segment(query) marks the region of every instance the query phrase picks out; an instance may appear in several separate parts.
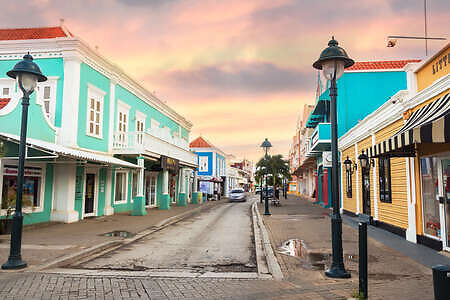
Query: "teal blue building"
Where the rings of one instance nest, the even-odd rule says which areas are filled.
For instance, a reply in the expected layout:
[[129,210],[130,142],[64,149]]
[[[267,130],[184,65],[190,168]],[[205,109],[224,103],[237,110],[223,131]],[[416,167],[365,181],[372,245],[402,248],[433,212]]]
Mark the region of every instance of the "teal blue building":
[[[357,124],[361,120],[381,106],[400,90],[406,89],[407,77],[404,67],[408,62],[416,62],[416,60],[400,60],[398,61],[386,61],[356,62],[352,67],[348,68],[337,82],[337,104],[338,138],[339,138]],[[330,106],[329,83],[319,76],[315,106],[306,123],[306,127],[313,130],[309,138],[309,148],[306,154],[309,157],[315,157],[317,164],[315,202],[325,207],[331,207],[331,195],[331,126],[329,116]]]
[[192,124],[161,100],[127,75],[124,71],[101,56],[62,26],[54,27],[23,29],[8,29],[8,39],[3,39],[0,48],[0,168],[1,219],[5,217],[15,200],[15,186],[17,179],[17,154],[21,116],[20,93],[14,81],[5,75],[29,51],[49,80],[38,85],[31,97],[29,109],[24,199],[25,212],[24,224],[53,221],[74,222],[84,218],[108,215],[128,211],[135,215],[145,215],[149,208],[169,209],[173,205],[185,206],[192,199],[191,177],[197,166],[197,158],[189,149],[189,136]]

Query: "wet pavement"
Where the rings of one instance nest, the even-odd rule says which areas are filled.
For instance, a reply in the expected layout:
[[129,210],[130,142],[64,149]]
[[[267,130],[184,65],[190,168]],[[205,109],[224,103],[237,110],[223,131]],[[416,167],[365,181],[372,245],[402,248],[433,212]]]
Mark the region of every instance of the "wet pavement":
[[[147,270],[167,272],[256,272],[253,236],[251,224],[250,209],[251,203],[249,201],[242,203],[227,203],[183,221],[177,223],[112,252],[84,263],[69,266],[73,268],[92,269],[127,270],[143,271]],[[124,236],[131,233],[117,232],[108,234]]]

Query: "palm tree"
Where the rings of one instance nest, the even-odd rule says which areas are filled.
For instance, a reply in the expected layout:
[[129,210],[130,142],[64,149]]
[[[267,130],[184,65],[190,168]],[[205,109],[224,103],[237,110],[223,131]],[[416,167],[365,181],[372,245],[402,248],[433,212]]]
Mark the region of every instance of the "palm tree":
[[261,182],[265,174],[265,170],[267,166],[267,169],[268,176],[267,180],[268,182],[272,181],[273,186],[281,186],[283,178],[291,179],[288,161],[283,159],[282,155],[278,154],[271,156],[269,155],[260,159],[256,165],[257,170],[255,174],[255,179]]

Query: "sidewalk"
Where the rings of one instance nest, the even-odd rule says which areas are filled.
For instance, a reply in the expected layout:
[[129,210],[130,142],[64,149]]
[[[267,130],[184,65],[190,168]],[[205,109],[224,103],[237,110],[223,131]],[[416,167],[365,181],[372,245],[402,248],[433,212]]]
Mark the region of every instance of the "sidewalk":
[[[350,297],[354,291],[358,291],[358,232],[356,228],[343,223],[343,243],[345,268],[352,274],[352,279],[333,279],[325,277],[324,272],[329,263],[331,251],[331,236],[330,209],[326,209],[314,204],[310,201],[296,196],[288,196],[287,200],[281,199],[281,207],[270,206],[271,216],[264,216],[264,222],[271,237],[271,241],[283,273],[286,280],[297,286],[303,287],[313,297],[329,299]],[[433,299],[432,270],[399,252],[370,237],[369,229],[368,249],[369,273],[369,299]],[[297,249],[300,257],[294,257],[279,253],[278,249],[282,243],[290,239],[299,239],[303,241],[302,246]],[[258,203],[259,213],[264,214],[264,206]],[[417,247],[417,251],[421,251],[421,247]]]
[[[155,228],[171,218],[175,218],[189,215],[198,211],[208,209],[214,206],[226,203],[225,199],[219,201],[210,201],[200,204],[189,204],[185,207],[172,206],[170,210],[160,210],[156,208],[147,209],[147,216],[131,216],[129,212],[121,213],[110,216],[92,218],[88,218],[78,222],[68,224],[60,223],[50,223],[24,229],[22,240],[22,257],[28,264],[29,267],[24,271],[30,270],[34,267],[37,267],[48,264],[63,257],[78,253],[89,248],[112,241],[123,241],[126,237],[111,237],[103,235],[113,231],[127,231],[134,235],[147,229]],[[0,257],[1,263],[6,262],[9,254],[10,242],[10,235],[0,235]]]

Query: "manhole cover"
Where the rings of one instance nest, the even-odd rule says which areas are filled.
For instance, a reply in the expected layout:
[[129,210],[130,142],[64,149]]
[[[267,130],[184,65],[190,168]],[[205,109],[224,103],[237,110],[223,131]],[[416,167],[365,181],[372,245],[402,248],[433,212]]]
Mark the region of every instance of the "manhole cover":
[[118,237],[129,238],[135,236],[135,233],[133,233],[126,231],[112,231],[104,234],[100,234],[103,236],[112,237]]

